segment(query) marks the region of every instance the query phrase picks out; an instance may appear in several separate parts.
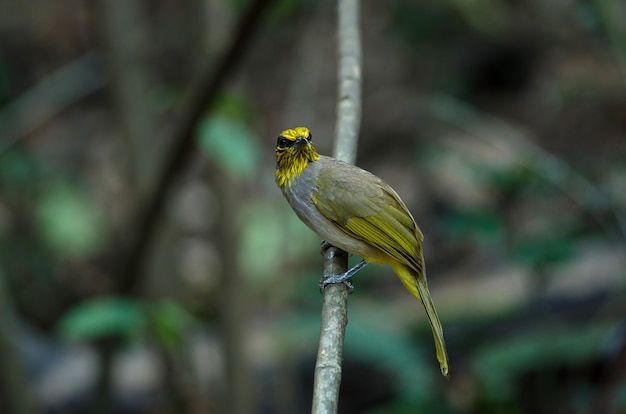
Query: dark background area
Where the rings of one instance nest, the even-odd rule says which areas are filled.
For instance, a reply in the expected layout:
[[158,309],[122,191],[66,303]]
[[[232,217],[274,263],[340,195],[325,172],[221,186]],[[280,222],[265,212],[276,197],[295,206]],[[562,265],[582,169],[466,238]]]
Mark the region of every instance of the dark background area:
[[[317,285],[322,269],[318,238],[296,219],[274,182],[274,140],[283,129],[309,126],[319,153],[331,154],[336,96],[336,19],[334,2],[214,0],[196,1],[62,0],[47,2],[0,0],[0,413],[296,413],[309,411],[321,302]],[[405,291],[389,267],[368,266],[355,279],[356,292],[350,296],[340,412],[349,413],[626,413],[626,140],[626,4],[619,0],[474,0],[362,1],[363,69],[363,111],[357,164],[383,178],[399,192],[423,231],[429,283],[443,325],[451,361],[451,380],[441,378],[428,325],[422,306]],[[249,43],[232,43],[243,32],[237,23],[254,2],[257,8],[248,18]],[[241,58],[224,64],[229,49]],[[204,79],[214,79],[215,93],[209,93]],[[201,109],[198,123],[192,123],[194,108]],[[220,66],[226,76],[213,77]]]

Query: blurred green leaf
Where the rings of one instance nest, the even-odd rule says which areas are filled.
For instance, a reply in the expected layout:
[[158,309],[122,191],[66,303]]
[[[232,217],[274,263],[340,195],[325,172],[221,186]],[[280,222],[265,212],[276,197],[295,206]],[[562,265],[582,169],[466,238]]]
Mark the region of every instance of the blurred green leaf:
[[626,383],[622,383],[622,384],[616,387],[617,388],[615,392],[614,393],[614,398],[615,404],[618,409],[626,409]]
[[[279,207],[274,203],[266,203],[258,202],[244,208],[239,219],[241,223],[238,227],[242,229],[239,258],[247,274],[253,274],[259,276],[274,276],[284,262],[295,261],[308,255],[315,255],[319,258],[319,237],[304,225],[286,203],[281,200]],[[297,243],[292,242],[297,239]]]
[[502,32],[508,25],[506,3],[496,0],[448,0],[448,2],[466,21],[471,27],[483,34],[490,35],[496,35]]
[[175,350],[181,345],[184,339],[185,333],[190,324],[194,322],[194,317],[184,309],[181,305],[174,301],[170,300],[164,300],[150,305],[149,310],[151,323],[154,329],[154,333],[159,344],[169,350]]
[[514,381],[519,374],[533,370],[541,371],[547,368],[579,363],[590,359],[599,353],[604,340],[612,327],[606,324],[596,324],[587,326],[578,326],[574,329],[550,329],[534,332],[526,332],[522,335],[508,340],[490,344],[486,343],[473,357],[472,366],[487,398],[491,400],[500,400],[512,398],[517,391]]
[[490,245],[500,243],[503,239],[506,228],[506,224],[497,211],[490,209],[474,209],[476,210],[456,211],[450,212],[444,216],[444,224],[449,235],[461,239],[469,239],[476,240],[484,244]]
[[520,191],[523,189],[531,186],[533,182],[537,181],[537,175],[529,166],[520,164],[512,165],[507,168],[495,168],[491,166],[485,166],[483,169],[483,175],[485,180],[497,189],[509,193],[515,193]]
[[249,121],[254,117],[255,111],[254,106],[251,104],[249,99],[230,93],[219,95],[215,106],[216,108],[215,112],[216,112],[223,116],[233,119],[245,121]]
[[259,157],[258,141],[250,130],[240,122],[223,115],[213,115],[203,119],[198,126],[198,137],[200,145],[207,155],[222,168],[235,177],[241,179],[254,177],[258,171]]
[[[436,397],[435,375],[439,375],[438,366],[433,352],[428,348],[429,354],[421,344],[417,344],[412,341],[410,336],[399,334],[383,327],[379,327],[361,319],[357,316],[351,317],[345,340],[346,353],[354,357],[361,358],[387,370],[398,378],[398,386],[403,400],[426,405]],[[433,341],[429,341],[427,346],[431,346]],[[426,359],[433,357],[433,362]],[[436,373],[432,368],[437,369]]]
[[60,333],[67,339],[81,341],[95,340],[115,336],[124,336],[129,337],[141,332],[146,326],[146,320],[143,308],[139,301],[114,297],[98,299],[77,305],[68,311],[59,322]]
[[170,85],[163,84],[155,86],[149,90],[150,97],[149,102],[151,106],[149,107],[155,112],[162,112],[171,109],[181,102],[184,98],[183,92],[179,89]]
[[521,240],[514,243],[512,250],[513,256],[519,261],[536,269],[560,263],[572,257],[574,253],[576,240],[564,232],[552,231],[545,234],[526,237]]
[[19,149],[13,149],[6,152],[0,156],[0,185],[3,191],[3,197],[11,197],[17,194],[21,194],[25,191],[34,189],[33,184],[41,178],[41,173],[35,161],[31,155]]
[[595,32],[596,35],[601,36],[603,27],[603,20],[600,11],[597,6],[593,1],[578,1],[574,3],[574,11],[573,16],[577,18],[580,23],[588,30]]
[[[308,6],[317,4],[314,0],[277,0],[271,6],[269,11],[268,20],[271,22],[280,22],[294,15],[294,13],[304,6]],[[243,11],[251,2],[248,0],[229,0],[229,2],[233,8],[239,12]]]
[[425,4],[408,0],[402,0],[393,3],[393,11],[391,16],[390,29],[395,36],[413,49],[417,44],[421,47],[431,45],[438,39],[445,40],[451,38],[465,28],[462,21],[453,13],[451,13],[448,5],[442,2],[434,2],[429,4]]
[[38,224],[38,229],[43,239],[57,252],[74,258],[89,255],[101,248],[105,241],[106,225],[104,218],[99,212],[95,204],[76,188],[60,184],[52,187],[42,196],[36,208],[36,212]]
[[283,255],[285,234],[281,229],[281,223],[283,219],[270,205],[265,205],[261,203],[256,203],[253,208],[245,209],[241,213],[242,230],[240,255],[240,260],[246,273],[254,272],[255,274],[266,275],[270,274],[276,267],[277,263]]

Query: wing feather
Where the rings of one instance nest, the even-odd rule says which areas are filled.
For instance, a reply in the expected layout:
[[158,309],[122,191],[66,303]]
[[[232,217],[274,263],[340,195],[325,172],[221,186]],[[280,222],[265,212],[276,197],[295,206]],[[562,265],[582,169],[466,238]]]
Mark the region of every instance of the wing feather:
[[312,200],[319,212],[349,235],[377,248],[399,262],[422,272],[421,245],[423,237],[407,208],[392,188],[379,178],[366,171],[348,164],[338,162],[331,168],[325,168],[318,177],[317,185],[312,194]]

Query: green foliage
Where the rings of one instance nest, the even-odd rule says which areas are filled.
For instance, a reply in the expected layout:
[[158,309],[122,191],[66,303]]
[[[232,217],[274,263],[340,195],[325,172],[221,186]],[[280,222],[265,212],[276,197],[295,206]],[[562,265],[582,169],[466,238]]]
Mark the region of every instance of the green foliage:
[[[392,332],[388,329],[367,322],[356,316],[352,316],[348,328],[345,343],[345,352],[353,357],[369,361],[374,365],[382,368],[396,376],[401,399],[416,404],[425,405],[437,397],[435,377],[439,372],[434,372],[428,358],[434,358],[434,353],[430,353],[412,341],[410,337]],[[431,345],[430,340],[427,346]]]
[[488,208],[480,209],[458,211],[453,211],[446,214],[443,220],[447,231],[450,237],[465,240],[473,240],[485,245],[494,245],[502,242],[506,228],[506,224],[503,220],[502,216],[495,210]]
[[603,27],[603,19],[595,3],[595,0],[579,0],[574,3],[574,15],[583,26],[589,30],[600,34]]
[[190,314],[179,304],[172,300],[164,300],[153,303],[146,303],[140,300],[117,297],[107,297],[92,300],[78,305],[69,310],[60,321],[58,327],[62,336],[68,340],[81,341],[89,341],[114,337],[122,337],[128,339],[133,339],[149,335],[160,345],[171,351],[177,349],[184,342],[186,329],[195,322],[195,318]]
[[406,44],[413,47],[417,44],[426,47],[431,47],[439,45],[460,35],[470,33],[472,29],[486,36],[492,36],[498,34],[506,27],[507,15],[507,8],[498,0],[456,0],[421,2],[403,0],[395,2],[390,25],[393,33]]
[[86,341],[102,339],[107,337],[120,336],[128,338],[132,337],[146,328],[147,322],[141,303],[136,300],[113,297],[108,297],[87,302],[76,306],[66,313],[59,323],[59,329],[62,336],[69,340]]
[[62,184],[56,184],[47,189],[36,206],[36,213],[40,235],[49,246],[60,255],[76,258],[92,254],[102,247],[106,239],[106,224],[96,205],[80,191],[76,188]]
[[239,219],[241,232],[240,253],[239,259],[246,274],[261,276],[276,275],[284,263],[291,260],[295,261],[309,252],[314,251],[319,244],[319,238],[301,222],[285,202],[279,199],[279,207],[273,203],[265,203],[259,202],[243,208]]
[[573,256],[575,249],[575,240],[567,233],[556,231],[550,231],[543,234],[522,238],[515,243],[512,247],[513,256],[520,261],[533,269],[543,269],[547,266],[562,263]]
[[501,32],[507,25],[507,19],[506,6],[499,0],[448,0],[449,5],[458,12],[462,16],[469,26],[482,33],[488,35],[495,35]]
[[238,10],[242,10],[247,6],[250,4],[250,0],[229,0],[230,5],[235,9]]
[[154,87],[149,91],[150,95],[149,101],[151,109],[155,112],[162,112],[170,109],[180,104],[183,99],[183,93],[178,89],[172,86],[163,84]]
[[501,192],[509,194],[516,194],[522,189],[532,187],[537,181],[537,174],[533,172],[529,166],[519,164],[515,164],[504,168],[483,167],[482,174],[484,181],[489,185]]
[[197,130],[200,146],[209,158],[234,177],[238,179],[250,179],[255,176],[258,170],[260,153],[257,140],[252,131],[242,123],[226,115],[216,114],[204,118],[200,123]]
[[[562,209],[569,206],[569,202],[563,201],[563,194],[540,173],[559,175],[558,166],[544,160],[541,169],[535,165],[539,161],[521,158],[510,163],[491,164],[480,161],[481,153],[470,157],[454,146],[433,145],[420,155],[420,163],[430,169],[445,168],[454,169],[456,178],[454,189],[471,195],[474,205],[448,209],[441,214],[442,226],[447,238],[483,248],[498,247],[511,258],[530,268],[531,272],[544,271],[548,267],[562,263],[572,257],[581,238],[585,235],[580,233],[580,212],[573,208]],[[531,209],[539,211],[533,217],[528,214]],[[512,220],[522,216],[522,224]]]
[[621,385],[616,387],[617,388],[614,394],[614,398],[615,404],[618,409],[625,410],[626,408],[626,384],[622,383]]
[[450,14],[450,10],[445,3],[437,1],[430,4],[425,4],[408,0],[397,1],[393,11],[390,25],[392,33],[409,46],[413,46],[418,44],[427,46],[432,43],[434,39],[444,39],[452,36],[459,31],[459,20],[454,15]]
[[249,100],[237,95],[231,93],[229,94],[220,94],[216,103],[216,112],[229,118],[249,122],[253,119],[256,114],[255,109]]
[[588,360],[599,353],[610,327],[605,324],[597,324],[589,326],[577,326],[573,329],[550,329],[533,332],[524,332],[524,334],[508,340],[495,343],[485,343],[473,356],[472,366],[486,399],[494,401],[500,401],[518,397],[515,381],[519,374],[531,370],[539,371],[550,368],[564,366],[583,360]]
[[166,349],[171,351],[179,348],[185,340],[185,333],[190,325],[195,322],[194,317],[190,314],[178,303],[172,300],[164,300],[148,306],[148,313],[153,329],[153,333],[158,343]]
[[0,156],[0,186],[4,198],[12,201],[22,196],[32,196],[36,188],[35,184],[42,178],[42,174],[35,159],[27,153],[18,149],[6,152]]
[[[268,19],[271,22],[280,22],[294,15],[300,8],[318,4],[313,0],[276,0],[270,9]],[[243,11],[252,2],[249,0],[229,0],[229,2],[233,8],[239,12]]]

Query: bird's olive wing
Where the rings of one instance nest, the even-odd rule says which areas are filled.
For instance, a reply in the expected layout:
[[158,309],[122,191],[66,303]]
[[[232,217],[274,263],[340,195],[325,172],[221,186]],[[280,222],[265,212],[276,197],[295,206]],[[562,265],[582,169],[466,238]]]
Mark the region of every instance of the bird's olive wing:
[[312,200],[317,209],[329,220],[345,233],[379,249],[401,263],[421,270],[421,242],[423,238],[408,210],[392,188],[377,177],[352,165],[340,163],[337,168],[325,168],[319,175],[316,188],[312,194]]

